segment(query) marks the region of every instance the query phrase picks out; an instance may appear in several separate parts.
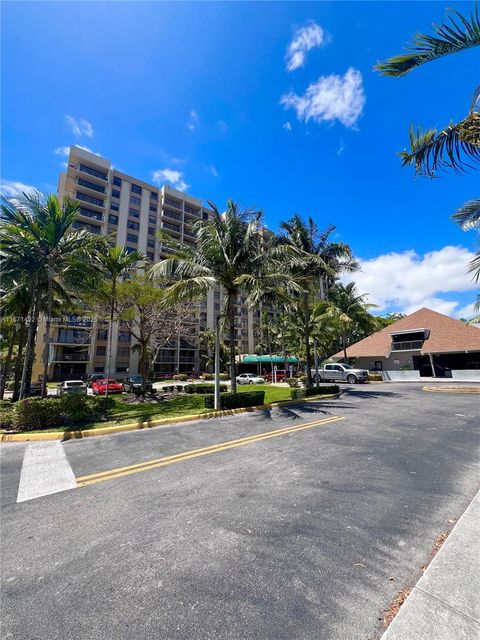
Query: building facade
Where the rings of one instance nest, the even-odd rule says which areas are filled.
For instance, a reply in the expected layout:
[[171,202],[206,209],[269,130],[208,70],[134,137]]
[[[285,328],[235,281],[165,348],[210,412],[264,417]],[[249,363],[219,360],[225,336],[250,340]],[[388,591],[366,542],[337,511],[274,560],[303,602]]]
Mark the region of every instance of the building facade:
[[[191,227],[198,220],[208,220],[212,213],[199,199],[165,185],[160,187],[145,182],[115,169],[110,161],[73,145],[69,154],[66,171],[59,175],[58,194],[60,199],[67,195],[79,204],[78,216],[73,226],[80,229],[86,229],[94,234],[110,236],[117,245],[125,247],[127,251],[139,250],[151,261],[156,262],[168,256],[168,250],[157,237],[158,231],[163,231],[179,242],[195,245],[195,235]],[[65,316],[54,320],[49,350],[49,379],[56,380],[81,377],[106,371],[108,324],[92,316],[85,309],[85,314]],[[207,328],[213,329],[222,306],[222,291],[213,289],[199,304],[195,317],[195,326],[188,336],[178,335],[176,339],[159,350],[154,372],[160,374],[199,371],[204,360],[198,337],[199,332]],[[112,358],[109,368],[112,376],[122,377],[138,372],[138,356],[132,349],[132,339],[125,327],[116,323],[112,329]],[[260,311],[249,309],[245,303],[246,298],[242,295],[237,298],[236,345],[239,353],[255,353],[255,327],[260,323]],[[44,341],[39,338],[33,374],[34,379],[41,373]],[[43,335],[45,327],[39,324],[39,336]]]

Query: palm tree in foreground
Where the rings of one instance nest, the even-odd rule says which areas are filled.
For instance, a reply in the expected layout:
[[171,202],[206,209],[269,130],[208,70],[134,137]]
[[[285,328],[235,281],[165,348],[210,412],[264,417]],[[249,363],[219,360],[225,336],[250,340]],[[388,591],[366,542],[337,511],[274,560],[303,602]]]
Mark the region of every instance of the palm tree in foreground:
[[[144,255],[137,251],[133,251],[129,252],[124,248],[120,246],[106,246],[104,251],[96,254],[95,258],[95,262],[98,269],[104,277],[104,285],[100,291],[100,298],[107,302],[109,309],[110,324],[108,329],[106,367],[105,376],[108,381],[110,375],[110,371],[112,344],[112,335],[117,299],[117,290],[119,281],[124,277],[127,276],[145,260]],[[108,385],[107,383],[105,397],[105,416],[108,412]]]
[[157,277],[167,278],[172,283],[168,290],[172,301],[194,299],[206,295],[208,291],[216,287],[222,287],[224,295],[223,317],[227,320],[229,339],[231,391],[236,393],[235,305],[237,296],[242,292],[247,293],[247,304],[251,305],[271,295],[295,288],[295,283],[291,282],[280,263],[282,252],[269,252],[262,230],[262,212],[252,209],[241,209],[239,205],[230,200],[224,214],[220,213],[215,205],[209,202],[213,215],[210,221],[198,221],[194,227],[197,242],[195,247],[188,247],[166,235],[162,235],[162,242],[175,252],[171,256],[152,266],[152,274]]
[[281,223],[281,228],[284,234],[279,241],[295,248],[302,258],[301,262],[291,265],[291,272],[293,277],[302,284],[304,291],[297,299],[303,316],[303,333],[305,352],[307,386],[312,387],[312,361],[310,331],[311,298],[319,297],[326,298],[338,275],[343,272],[352,272],[358,269],[358,265],[354,259],[350,248],[347,244],[333,242],[328,239],[335,230],[335,226],[330,226],[321,232],[311,217],[305,223],[297,213],[290,220]]
[[[477,236],[480,235],[480,200],[470,200],[460,207],[452,217],[461,227],[465,231],[472,230],[472,229],[477,231]],[[477,250],[476,254],[470,263],[469,272],[472,272],[475,282],[478,282],[480,278],[480,251]]]

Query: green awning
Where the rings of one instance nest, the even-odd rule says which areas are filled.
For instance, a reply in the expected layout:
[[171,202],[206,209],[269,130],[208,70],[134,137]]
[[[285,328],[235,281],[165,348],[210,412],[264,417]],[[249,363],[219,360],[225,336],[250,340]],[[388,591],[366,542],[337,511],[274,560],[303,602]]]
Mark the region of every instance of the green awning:
[[290,363],[294,364],[298,362],[297,358],[292,356],[282,357],[284,356],[271,355],[244,355],[242,361],[242,362],[247,364],[256,363]]

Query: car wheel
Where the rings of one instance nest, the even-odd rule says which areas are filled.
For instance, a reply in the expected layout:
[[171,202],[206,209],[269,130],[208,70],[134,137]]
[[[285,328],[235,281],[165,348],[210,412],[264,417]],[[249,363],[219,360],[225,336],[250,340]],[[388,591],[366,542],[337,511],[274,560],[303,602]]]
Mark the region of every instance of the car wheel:
[[351,384],[354,384],[356,381],[357,380],[355,375],[351,374],[347,376],[347,382]]
[[254,384],[253,380],[249,380],[249,384]]

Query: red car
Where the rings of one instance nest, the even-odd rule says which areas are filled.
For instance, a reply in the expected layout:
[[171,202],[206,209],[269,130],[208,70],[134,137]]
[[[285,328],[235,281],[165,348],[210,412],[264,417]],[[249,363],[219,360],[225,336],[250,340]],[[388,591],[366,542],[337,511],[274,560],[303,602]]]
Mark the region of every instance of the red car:
[[[285,380],[287,376],[287,372],[284,370],[277,370],[276,373],[276,380],[277,382],[281,382]],[[269,371],[262,375],[266,381],[271,382],[275,380],[275,374],[274,372],[273,376],[271,371]]]
[[93,382],[92,384],[92,388],[94,395],[105,395],[107,388],[108,383],[108,394],[119,393],[123,393],[124,389],[123,384],[113,379],[101,379]]

